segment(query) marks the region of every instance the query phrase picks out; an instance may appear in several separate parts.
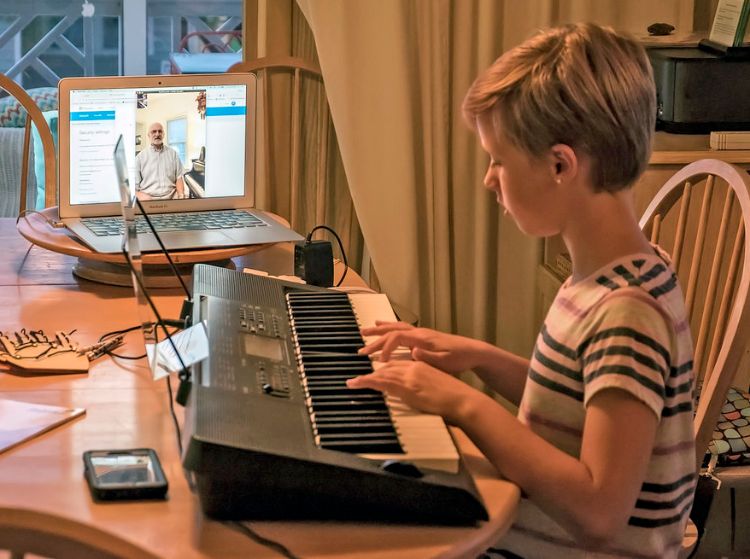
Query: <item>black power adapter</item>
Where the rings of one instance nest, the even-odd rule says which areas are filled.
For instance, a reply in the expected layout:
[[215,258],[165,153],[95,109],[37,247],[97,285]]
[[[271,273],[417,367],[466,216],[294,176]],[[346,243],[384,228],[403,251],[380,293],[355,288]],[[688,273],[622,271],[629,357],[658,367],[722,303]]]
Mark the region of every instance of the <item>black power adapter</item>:
[[323,287],[333,287],[333,259],[332,246],[329,241],[321,240],[310,240],[309,235],[305,242],[295,243],[294,258],[294,274],[303,279],[307,284]]

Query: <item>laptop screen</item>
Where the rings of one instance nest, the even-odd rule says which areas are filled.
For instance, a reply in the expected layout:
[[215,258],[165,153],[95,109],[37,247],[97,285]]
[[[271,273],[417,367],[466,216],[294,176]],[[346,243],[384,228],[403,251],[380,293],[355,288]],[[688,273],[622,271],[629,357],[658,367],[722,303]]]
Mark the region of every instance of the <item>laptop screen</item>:
[[126,89],[74,90],[70,92],[70,201],[71,205],[119,202],[119,196],[111,162],[112,147],[119,136],[123,135],[131,183],[142,200],[243,196],[246,101],[247,93],[242,85]]
[[190,211],[253,206],[255,106],[254,76],[225,74],[221,76],[157,76],[65,79],[60,82],[60,217],[118,214],[120,198],[112,162],[112,154],[118,137],[123,137],[131,190],[148,209],[162,211]]

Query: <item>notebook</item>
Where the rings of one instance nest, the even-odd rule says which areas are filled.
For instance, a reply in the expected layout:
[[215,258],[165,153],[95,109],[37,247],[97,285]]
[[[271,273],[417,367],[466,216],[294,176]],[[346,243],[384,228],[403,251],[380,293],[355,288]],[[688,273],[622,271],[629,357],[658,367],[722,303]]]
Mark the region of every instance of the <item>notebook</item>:
[[[133,193],[139,196],[147,213],[154,217],[167,250],[187,250],[300,240],[304,238],[266,213],[253,208],[255,201],[256,78],[252,73],[235,74],[132,76],[65,78],[59,84],[59,215],[65,226],[94,251],[114,254],[121,250],[122,226],[117,177],[111,158],[117,139],[123,136],[129,182]],[[139,243],[143,251],[159,251],[156,238],[144,229]]]

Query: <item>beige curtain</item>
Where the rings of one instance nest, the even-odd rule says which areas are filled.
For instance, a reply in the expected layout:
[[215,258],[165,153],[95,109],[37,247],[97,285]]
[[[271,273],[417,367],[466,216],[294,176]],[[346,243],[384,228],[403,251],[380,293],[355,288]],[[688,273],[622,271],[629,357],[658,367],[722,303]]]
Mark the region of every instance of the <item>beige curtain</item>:
[[644,34],[646,25],[660,20],[682,25],[692,17],[692,1],[536,0],[513,2],[494,0],[297,0],[312,30],[354,206],[382,289],[396,302],[417,313],[422,324],[486,339],[521,354],[530,352],[537,326],[534,319],[536,271],[540,260],[541,242],[523,237],[509,219],[501,217],[493,197],[482,190],[482,181],[487,161],[476,139],[461,121],[460,102],[472,79],[506,49],[528,37],[535,29],[563,21],[594,20]]
[[[303,73],[300,86],[298,156],[292,161],[292,87],[291,74],[282,70],[259,73],[258,94],[259,98],[256,188],[256,205],[280,215],[289,221],[293,229],[304,235],[317,225],[325,225],[335,230],[341,239],[350,265],[359,273],[364,243],[352,202],[334,128],[328,110],[325,87],[316,77]],[[252,54],[246,58],[291,56],[317,63],[315,42],[310,28],[293,0],[254,0],[245,4],[245,51]],[[340,255],[336,240],[326,231],[319,231],[314,238],[328,238],[333,244],[335,257]]]

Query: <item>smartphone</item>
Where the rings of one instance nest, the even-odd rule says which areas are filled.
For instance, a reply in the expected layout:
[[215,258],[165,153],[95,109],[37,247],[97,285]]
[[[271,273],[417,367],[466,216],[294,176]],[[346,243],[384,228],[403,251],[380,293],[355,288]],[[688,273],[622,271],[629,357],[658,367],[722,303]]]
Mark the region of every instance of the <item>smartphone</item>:
[[120,500],[162,499],[166,496],[168,484],[157,455],[153,449],[146,448],[107,450],[92,450],[83,452],[84,474],[94,499],[99,501]]

